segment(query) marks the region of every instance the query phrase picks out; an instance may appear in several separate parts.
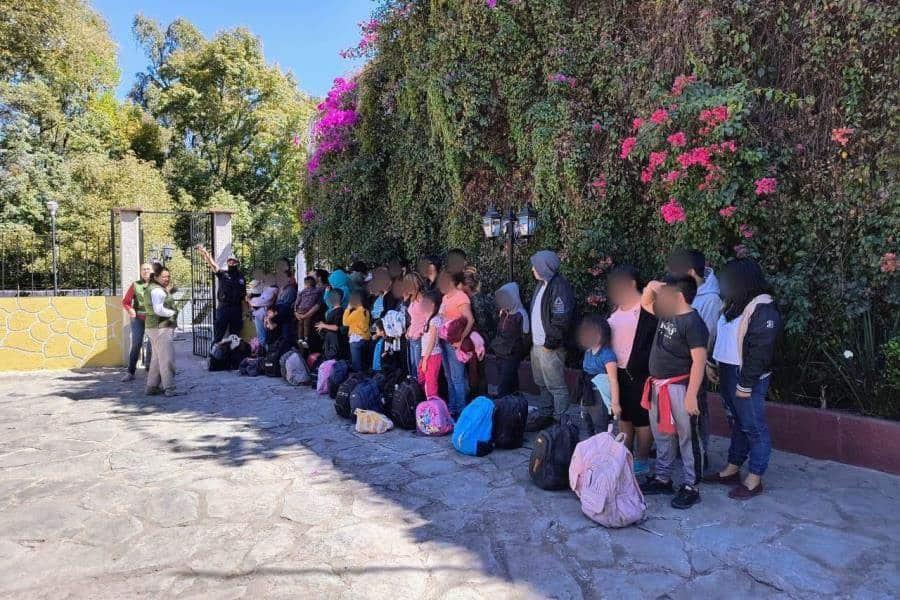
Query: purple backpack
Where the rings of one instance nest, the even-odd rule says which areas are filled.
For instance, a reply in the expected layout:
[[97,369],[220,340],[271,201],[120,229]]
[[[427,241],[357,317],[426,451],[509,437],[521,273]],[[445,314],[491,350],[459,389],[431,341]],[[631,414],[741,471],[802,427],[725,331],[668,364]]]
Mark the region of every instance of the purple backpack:
[[577,444],[569,466],[569,480],[571,488],[581,500],[582,512],[592,520],[606,527],[624,527],[642,520],[647,507],[633,471],[633,457],[624,444],[624,433],[614,438],[608,430],[591,437]]
[[317,374],[317,381],[316,390],[318,394],[325,395],[329,393],[329,378],[333,367],[336,361],[334,360],[325,360],[319,367]]
[[453,431],[454,424],[446,404],[440,397],[432,396],[419,404],[416,408],[416,423],[418,432],[428,436],[442,436],[447,435]]

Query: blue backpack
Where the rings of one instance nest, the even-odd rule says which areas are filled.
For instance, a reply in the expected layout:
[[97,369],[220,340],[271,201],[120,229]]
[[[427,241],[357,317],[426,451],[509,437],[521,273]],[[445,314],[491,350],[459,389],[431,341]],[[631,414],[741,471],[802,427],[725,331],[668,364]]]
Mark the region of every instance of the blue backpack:
[[371,378],[365,378],[356,385],[350,395],[350,404],[352,419],[355,420],[355,410],[360,409],[378,412],[382,412],[383,410],[381,401],[382,397],[381,391],[376,381]]
[[337,398],[338,391],[341,385],[348,377],[350,373],[350,368],[348,363],[343,360],[338,360],[333,365],[328,378],[328,389],[329,395],[333,400]]
[[485,456],[493,450],[492,437],[492,429],[493,415],[495,404],[488,398],[480,395],[464,408],[457,421],[452,434],[452,444],[460,453],[473,456]]

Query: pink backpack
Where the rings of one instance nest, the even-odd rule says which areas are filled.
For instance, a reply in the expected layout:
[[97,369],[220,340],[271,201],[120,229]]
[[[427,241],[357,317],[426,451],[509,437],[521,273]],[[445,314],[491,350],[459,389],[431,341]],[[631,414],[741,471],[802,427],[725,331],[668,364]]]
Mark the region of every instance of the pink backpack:
[[582,510],[587,517],[604,526],[615,528],[628,526],[641,520],[647,507],[634,474],[632,456],[623,443],[624,433],[615,438],[608,432],[604,432],[593,436],[577,444],[569,468],[569,480],[571,488],[581,500]]
[[446,404],[440,397],[432,396],[419,404],[416,408],[416,422],[418,432],[428,436],[442,436],[447,435],[453,431],[454,424]]
[[316,390],[318,394],[324,395],[328,394],[328,390],[329,378],[333,367],[336,361],[334,360],[326,360],[319,367],[317,374]]

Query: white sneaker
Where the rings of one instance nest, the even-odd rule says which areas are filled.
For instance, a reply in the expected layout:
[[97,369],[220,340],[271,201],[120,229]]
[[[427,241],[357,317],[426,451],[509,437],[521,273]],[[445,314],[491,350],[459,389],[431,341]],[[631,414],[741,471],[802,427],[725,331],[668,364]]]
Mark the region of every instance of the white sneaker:
[[134,381],[135,379],[135,375],[131,373],[126,373],[121,379],[122,382],[127,382]]

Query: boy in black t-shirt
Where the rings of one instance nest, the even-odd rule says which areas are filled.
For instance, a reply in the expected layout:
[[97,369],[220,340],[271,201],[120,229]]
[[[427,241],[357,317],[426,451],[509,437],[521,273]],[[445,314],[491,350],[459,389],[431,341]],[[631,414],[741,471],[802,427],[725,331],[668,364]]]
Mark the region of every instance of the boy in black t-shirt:
[[680,450],[684,470],[683,484],[671,504],[674,508],[685,509],[700,501],[700,495],[696,485],[699,479],[702,451],[698,427],[698,394],[704,377],[709,333],[703,319],[691,306],[697,291],[696,281],[689,277],[669,277],[663,282],[653,281],[645,287],[641,303],[644,308],[658,317],[659,322],[651,350],[649,365],[650,377],[645,387],[642,403],[650,412],[650,423],[657,446],[656,476],[640,487],[645,494],[674,493],[671,478],[673,466]]

